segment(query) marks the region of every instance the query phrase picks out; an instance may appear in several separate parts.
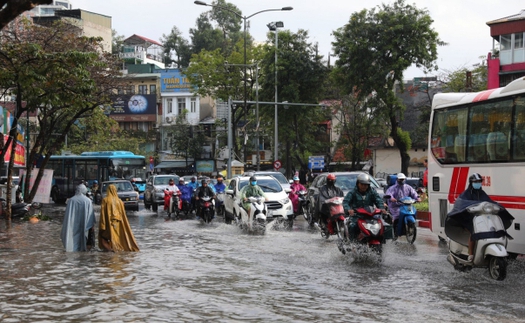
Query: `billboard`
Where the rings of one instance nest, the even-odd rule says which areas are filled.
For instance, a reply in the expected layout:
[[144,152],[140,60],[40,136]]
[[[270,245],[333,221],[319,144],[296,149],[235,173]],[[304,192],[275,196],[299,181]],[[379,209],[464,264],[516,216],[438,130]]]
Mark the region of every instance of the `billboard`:
[[161,78],[161,93],[190,93],[191,84],[186,76],[182,74],[180,69],[166,69],[164,70],[160,70]]
[[105,107],[105,113],[110,116],[121,115],[135,115],[156,114],[156,94],[128,94],[126,95],[119,95],[114,97],[112,105]]

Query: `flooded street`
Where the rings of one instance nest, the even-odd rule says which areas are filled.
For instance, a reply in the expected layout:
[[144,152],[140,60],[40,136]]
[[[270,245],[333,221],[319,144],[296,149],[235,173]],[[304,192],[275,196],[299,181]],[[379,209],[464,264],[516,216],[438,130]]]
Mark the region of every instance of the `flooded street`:
[[456,272],[446,260],[447,248],[429,231],[421,227],[414,246],[402,240],[397,244],[390,241],[385,245],[382,261],[366,257],[355,259],[339,253],[334,236],[325,241],[318,232],[310,231],[304,221],[298,218],[292,231],[279,231],[269,227],[265,236],[244,235],[236,226],[222,224],[220,218],[210,225],[204,225],[195,220],[169,221],[148,211],[128,212],[129,221],[141,251],[137,253],[65,253],[59,238],[64,207],[46,207],[43,212],[53,219],[32,224],[14,219],[12,228],[7,232],[4,219],[0,219],[0,322],[264,322],[525,322],[525,300],[522,296],[525,288],[525,259],[521,258],[510,263],[506,280],[500,282],[490,279],[486,270],[476,269],[468,273]]

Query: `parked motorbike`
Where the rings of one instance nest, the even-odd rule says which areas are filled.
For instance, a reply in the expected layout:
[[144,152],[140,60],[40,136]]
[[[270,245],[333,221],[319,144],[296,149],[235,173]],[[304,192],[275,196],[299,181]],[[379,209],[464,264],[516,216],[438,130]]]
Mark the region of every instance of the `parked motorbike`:
[[385,222],[381,214],[381,210],[376,208],[373,206],[367,206],[354,210],[354,217],[357,217],[357,221],[352,221],[351,217],[346,218],[344,224],[344,228],[338,231],[338,238],[339,236],[338,246],[339,250],[344,254],[349,250],[349,245],[357,243],[368,246],[368,248],[380,255],[382,252],[382,246],[387,238],[392,238],[392,227]]
[[[457,199],[453,210],[447,216],[445,223],[445,233],[449,239],[449,254],[447,258],[448,262],[452,264],[456,270],[464,271],[474,268],[488,268],[489,274],[493,279],[502,280],[506,279],[507,269],[507,258],[508,254],[506,250],[507,240],[513,238],[505,232],[510,226],[514,218],[508,212],[505,208],[495,203],[483,201],[484,202],[461,200]],[[468,246],[469,238],[475,241],[475,246],[473,250],[473,257],[469,260]],[[472,223],[472,235],[465,229],[465,221]]]
[[201,218],[204,223],[210,223],[214,217],[214,205],[213,207],[212,197],[208,196],[204,196],[200,198],[199,197],[200,208],[200,212]]
[[241,203],[240,214],[235,217],[236,221],[242,229],[246,231],[251,233],[255,233],[264,234],[266,230],[267,219],[267,215],[268,211],[265,202],[265,197],[249,197],[248,200],[250,203],[250,214],[248,214],[246,208],[245,210]]
[[[39,209],[41,208],[41,204],[37,202],[30,203],[26,203],[22,201],[22,202],[17,203],[13,203],[11,206],[11,217],[14,218],[23,217],[29,214],[34,210]],[[4,215],[7,205],[5,198],[0,198],[1,209],[0,207],[1,216],[2,215]]]
[[223,192],[218,192],[216,195],[216,202],[217,200],[216,207],[216,212],[218,216],[224,216],[225,214],[225,208],[224,203],[226,194],[223,190]]
[[173,213],[175,219],[178,217],[181,209],[182,209],[182,205],[180,197],[181,193],[180,191],[174,192],[167,189],[165,189],[164,192],[164,197],[165,205],[167,201],[168,207],[167,211],[169,219]]
[[343,197],[332,197],[332,198],[325,200],[321,209],[322,212],[328,208],[330,214],[326,214],[327,219],[326,224],[321,218],[317,224],[321,232],[321,236],[327,239],[332,235],[339,235],[342,229],[344,231],[344,224],[345,218],[344,209],[342,204],[344,199]]
[[405,236],[407,240],[410,244],[413,244],[416,238],[417,234],[417,229],[416,216],[417,210],[413,204],[417,201],[409,197],[404,197],[398,200],[398,204],[400,205],[398,222],[394,221],[394,228],[395,229],[398,237]]

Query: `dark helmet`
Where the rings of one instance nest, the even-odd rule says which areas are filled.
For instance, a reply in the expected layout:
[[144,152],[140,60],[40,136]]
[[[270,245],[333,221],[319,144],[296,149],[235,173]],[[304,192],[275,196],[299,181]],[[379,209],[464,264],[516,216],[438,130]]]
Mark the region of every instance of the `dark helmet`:
[[367,174],[359,174],[357,177],[357,182],[362,184],[369,185],[370,185],[370,176]]
[[251,176],[250,178],[250,182],[257,181],[257,178],[255,176]]
[[480,174],[479,173],[476,173],[472,174],[469,178],[469,183],[477,182],[481,182],[482,180],[482,178]]
[[169,183],[174,183],[174,179],[172,178],[170,178],[169,181]]
[[207,184],[207,180],[206,179],[202,179],[201,182],[202,185]]
[[94,179],[93,184],[98,184],[98,182],[99,181],[95,180]]

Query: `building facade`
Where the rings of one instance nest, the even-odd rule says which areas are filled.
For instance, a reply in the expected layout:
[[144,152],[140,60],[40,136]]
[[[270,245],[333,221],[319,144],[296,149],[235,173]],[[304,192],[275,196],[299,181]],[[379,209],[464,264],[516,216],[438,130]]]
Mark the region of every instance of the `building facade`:
[[517,14],[487,22],[487,24],[490,28],[490,35],[493,39],[493,50],[488,55],[487,63],[488,67],[488,89],[492,89],[505,86],[514,80],[525,75],[525,10],[522,10]]

